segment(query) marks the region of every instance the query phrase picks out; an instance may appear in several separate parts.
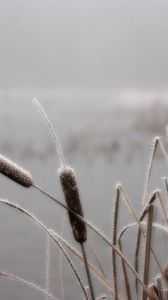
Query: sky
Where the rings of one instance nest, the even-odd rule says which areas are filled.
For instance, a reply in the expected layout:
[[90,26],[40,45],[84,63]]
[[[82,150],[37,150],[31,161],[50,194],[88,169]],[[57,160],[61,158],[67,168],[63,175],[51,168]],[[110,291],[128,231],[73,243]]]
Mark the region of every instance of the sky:
[[108,88],[166,88],[168,81],[168,1],[164,0],[43,0],[0,0],[0,89],[27,89],[35,88],[52,89],[61,87]]

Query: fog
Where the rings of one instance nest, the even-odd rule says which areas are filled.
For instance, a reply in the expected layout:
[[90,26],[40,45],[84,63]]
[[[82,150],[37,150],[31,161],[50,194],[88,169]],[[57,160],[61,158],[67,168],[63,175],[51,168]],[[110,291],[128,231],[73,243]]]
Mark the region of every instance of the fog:
[[[144,188],[146,186],[146,198],[153,194],[154,189],[161,190],[163,199],[167,200],[167,187],[161,178],[166,177],[168,152],[167,136],[168,96],[167,80],[168,76],[168,0],[38,0],[0,0],[0,148],[0,153],[31,173],[34,184],[45,190],[64,204],[66,203],[61,187],[59,173],[60,163],[55,144],[43,119],[32,103],[32,99],[37,97],[51,122],[60,142],[66,162],[75,170],[83,209],[86,217],[111,239],[113,218],[112,214],[116,192],[116,184],[120,182],[139,216],[143,208]],[[76,300],[83,299],[83,294],[65,260],[60,265],[60,252],[52,241],[46,240],[46,234],[23,214],[0,204],[0,234],[1,238],[0,259],[0,299],[27,300],[34,299],[38,300],[49,299],[42,294],[30,288],[30,282],[34,282],[57,297],[51,299],[63,299],[62,282],[65,282],[65,299]],[[63,227],[64,210],[33,187],[25,189],[0,173],[0,198],[16,203],[33,214],[49,228],[54,230],[77,248],[73,238],[68,218]],[[110,283],[112,278],[111,249],[89,229],[88,237]],[[156,251],[162,270],[167,264],[168,239],[154,232],[153,247]],[[125,255],[133,265],[136,236],[137,231],[129,231],[122,243]],[[118,229],[117,236],[121,228],[135,221],[124,201],[120,201]],[[105,293],[111,300],[111,292],[93,275],[95,291],[97,297]],[[5,271],[30,281],[28,287],[7,279]],[[150,282],[154,282],[159,270],[156,264],[152,262],[150,272]],[[84,267],[70,254],[74,263],[86,284]],[[118,275],[119,292],[125,296],[125,288],[119,266]],[[90,261],[97,267],[97,259],[86,242],[87,254]],[[155,221],[165,226],[165,221],[156,207]],[[144,258],[142,249],[139,277],[141,276]],[[135,287],[133,280],[129,282],[134,300]],[[147,164],[151,159],[151,168]]]
[[167,38],[168,20],[167,16],[168,4],[167,0],[143,0],[139,1],[131,0],[127,1],[115,0],[70,0],[31,0],[27,1],[19,0],[0,0],[0,89],[29,89],[33,88],[54,89],[58,87],[111,88],[166,88],[168,75],[168,43]]

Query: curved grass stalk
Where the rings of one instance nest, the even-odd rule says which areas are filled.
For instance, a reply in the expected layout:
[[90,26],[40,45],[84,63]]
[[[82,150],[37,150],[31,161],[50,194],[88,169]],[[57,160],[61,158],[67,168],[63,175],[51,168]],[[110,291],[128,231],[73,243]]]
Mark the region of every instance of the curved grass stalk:
[[57,300],[54,296],[45,289],[44,289],[38,285],[32,282],[28,281],[23,278],[7,272],[0,271],[0,277],[2,277],[6,279],[12,280],[23,284],[29,287],[29,288],[36,289],[34,290],[38,291],[47,297],[48,299]]
[[62,253],[68,262],[73,272],[74,273],[77,280],[84,294],[86,299],[88,300],[88,299],[87,295],[86,290],[82,281],[77,271],[70,258],[61,244],[58,239],[55,238],[51,232],[50,233],[46,226],[33,215],[29,212],[18,205],[12,202],[5,200],[0,199],[0,203],[8,206],[12,208],[17,210],[17,211],[21,212],[29,217],[45,231],[54,241],[62,252]]
[[[127,225],[122,229],[118,235],[117,239],[118,241],[118,243],[126,232],[128,230],[134,228],[132,227],[136,227],[139,225],[135,222],[133,223],[131,223]],[[162,225],[156,222],[153,222],[153,228],[155,228],[162,231],[168,235],[168,230],[167,226]],[[143,226],[146,226],[146,222],[141,222],[142,227]]]

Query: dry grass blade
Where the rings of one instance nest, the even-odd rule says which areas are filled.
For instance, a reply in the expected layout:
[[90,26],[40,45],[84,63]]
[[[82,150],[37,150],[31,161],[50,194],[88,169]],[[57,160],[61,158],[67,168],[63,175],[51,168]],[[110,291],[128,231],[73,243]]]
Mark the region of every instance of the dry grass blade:
[[[60,253],[60,270],[61,284],[62,300],[65,300],[65,291],[64,276],[63,261],[63,256],[61,251]],[[65,224],[66,217],[66,213],[65,212],[63,218],[62,231],[61,229],[62,233],[62,236],[64,236]]]
[[87,241],[87,242],[92,252],[96,262],[99,268],[101,273],[102,273],[105,278],[107,278],[107,277],[100,261],[97,255],[96,251],[93,246],[90,240]]
[[164,201],[163,200],[160,192],[158,191],[157,190],[156,194],[160,203],[160,204],[162,211],[163,215],[165,219],[166,224],[168,225],[168,218],[166,212],[167,211],[164,205]]
[[[50,250],[51,245],[50,236],[47,235],[46,250],[46,289],[48,293],[50,290],[50,275],[51,271],[50,269],[51,267],[50,262],[51,248]],[[48,299],[48,297],[45,298]]]
[[[149,275],[150,261],[151,244],[152,232],[153,217],[154,211],[154,206],[152,205],[149,206],[148,214],[147,231],[146,240],[145,253],[144,270],[143,280],[144,284],[148,286]],[[147,296],[144,290],[143,289],[142,296],[142,300],[146,300],[147,298]]]
[[166,177],[162,178],[164,179],[166,188],[167,196],[168,194],[168,182]]
[[149,163],[147,169],[146,177],[145,181],[143,197],[143,204],[145,204],[147,196],[148,191],[148,187],[150,179],[152,172],[153,165],[155,157],[159,142],[160,138],[159,137],[155,137],[153,141],[152,142],[150,154],[149,159]]
[[34,289],[39,292],[41,293],[49,299],[56,300],[57,300],[53,295],[46,290],[32,282],[28,281],[23,278],[22,278],[10,273],[0,271],[0,277],[11,280],[21,283],[29,287],[30,288]]
[[[114,207],[114,211],[113,228],[113,238],[112,236],[113,244],[116,245],[117,243],[117,238],[118,220],[119,207],[120,195],[120,189],[118,186],[116,189],[116,195]],[[116,253],[114,249],[112,249],[112,263],[113,281],[115,297],[115,300],[118,300],[118,294],[117,277],[117,268]]]
[[87,294],[85,288],[85,287],[71,259],[67,253],[64,248],[56,237],[50,232],[46,226],[33,215],[31,213],[24,209],[20,206],[12,202],[5,200],[0,199],[0,203],[6,205],[11,208],[12,208],[22,213],[27,216],[42,228],[51,238],[57,245],[66,259],[70,266],[83,292],[86,299],[88,300]]
[[[131,291],[129,281],[128,275],[125,263],[123,259],[121,259],[123,273],[125,285],[127,295],[127,299],[130,300],[132,300]],[[122,252],[122,246],[121,239],[119,239],[118,242],[120,251]]]
[[[141,235],[141,230],[139,227],[138,229],[136,242],[135,255],[135,259],[134,263],[135,269],[138,273],[139,271],[139,255],[141,239],[142,233]],[[148,204],[144,209],[139,219],[140,222],[142,222],[146,215],[148,211],[149,207],[149,205],[154,203],[156,199],[156,192],[154,192],[148,203]],[[138,287],[138,282],[136,278],[135,283],[137,297],[138,299],[138,292],[139,294]],[[159,262],[158,264],[160,265]],[[157,258],[156,259],[157,261]]]
[[[142,236],[140,228],[138,228],[136,243],[135,254],[134,266],[137,273],[139,272],[139,254],[140,248],[141,238],[141,234]],[[138,286],[138,282],[136,278],[135,279],[135,285],[137,298],[138,300],[139,291]]]
[[160,147],[164,157],[165,157],[166,162],[168,163],[168,155],[162,140],[160,137],[159,141]]

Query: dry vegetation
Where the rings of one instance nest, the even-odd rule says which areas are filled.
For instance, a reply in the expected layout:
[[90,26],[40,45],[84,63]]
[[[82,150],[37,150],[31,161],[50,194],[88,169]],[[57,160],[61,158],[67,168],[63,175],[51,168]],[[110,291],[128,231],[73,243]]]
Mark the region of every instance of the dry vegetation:
[[[168,225],[167,204],[165,199],[168,197],[168,182],[166,176],[164,179],[164,190],[150,191],[150,181],[157,152],[159,147],[167,164],[168,156],[166,148],[160,137],[155,137],[153,141],[147,171],[142,202],[142,213],[139,215],[134,207],[132,202],[121,184],[116,185],[116,195],[114,203],[114,209],[112,239],[105,234],[88,220],[84,216],[74,171],[67,166],[56,134],[44,111],[37,101],[36,101],[49,127],[56,145],[62,168],[59,174],[62,187],[65,198],[66,205],[61,202],[40,187],[35,184],[30,174],[8,159],[1,155],[0,158],[0,172],[17,183],[27,188],[33,188],[44,194],[69,213],[70,224],[74,238],[81,247],[81,253],[56,232],[48,228],[30,212],[16,204],[10,201],[0,199],[0,203],[9,207],[15,210],[29,218],[44,230],[49,238],[48,244],[52,239],[59,248],[64,258],[70,266],[82,291],[83,297],[88,300],[103,299],[127,300],[140,299],[144,300],[149,299],[155,299],[164,300],[168,299],[168,267],[166,259],[162,264],[163,259],[160,258],[155,248],[159,232],[164,232],[166,237],[168,233]],[[111,249],[111,260],[112,278],[109,278],[104,271],[96,253],[96,249],[92,248],[96,264],[92,263],[86,253],[87,247],[87,227],[94,231],[95,234],[99,236],[101,242],[106,243]],[[46,281],[47,289],[39,286],[15,275],[0,271],[0,277],[17,281],[37,290],[48,299],[56,299],[49,289],[50,273],[49,267],[50,251],[49,243],[46,262],[47,276]],[[121,229],[119,223],[120,215],[120,206],[126,205],[135,221],[127,225]],[[124,249],[125,240],[124,238],[126,234],[132,234],[132,229],[136,233],[136,237],[132,238],[129,247],[134,254],[131,261],[127,257],[127,253]],[[87,277],[87,284],[83,279],[72,259],[73,255],[84,264]],[[107,290],[107,295],[97,295],[94,282],[97,279]],[[157,274],[150,274],[151,264],[155,264],[157,267]],[[155,219],[156,211],[160,211],[162,218],[158,223]],[[123,285],[121,288],[121,276]],[[158,233],[154,235],[154,230]]]

